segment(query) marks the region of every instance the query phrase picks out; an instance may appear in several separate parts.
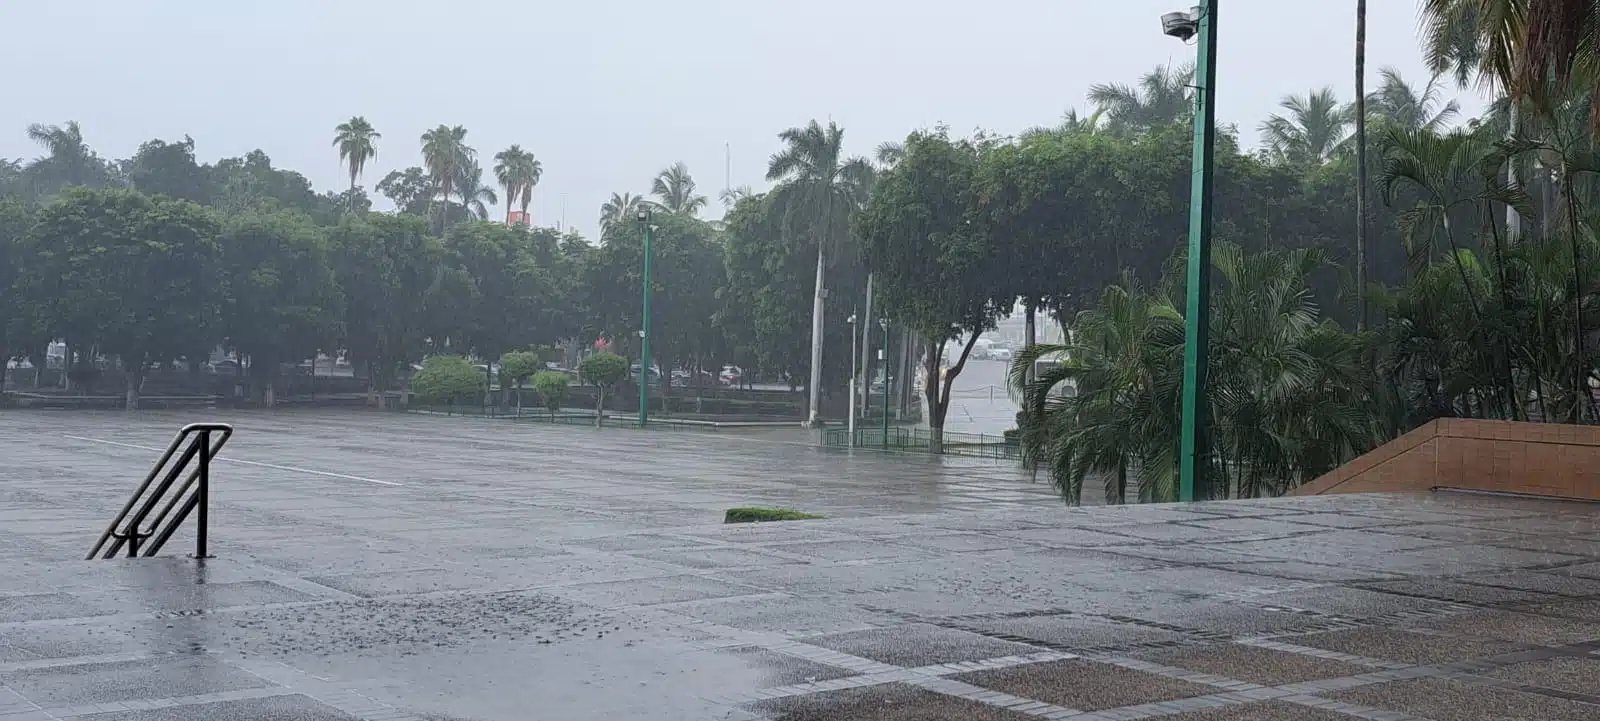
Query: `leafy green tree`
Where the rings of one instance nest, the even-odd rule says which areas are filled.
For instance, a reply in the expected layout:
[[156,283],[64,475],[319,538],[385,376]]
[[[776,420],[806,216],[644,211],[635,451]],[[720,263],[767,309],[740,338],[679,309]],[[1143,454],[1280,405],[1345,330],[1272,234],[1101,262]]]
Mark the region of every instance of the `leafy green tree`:
[[329,231],[335,275],[343,294],[344,322],[344,346],[354,366],[364,368],[372,391],[392,389],[399,368],[421,356],[430,305],[437,302],[444,254],[438,241],[429,236],[426,220],[412,216],[375,214],[362,218],[347,217]]
[[298,210],[316,217],[331,217],[321,198],[315,193],[308,179],[298,172],[274,168],[270,157],[260,150],[254,150],[240,158],[226,158],[209,167],[213,197],[212,204],[228,215],[241,214],[250,210],[269,211],[284,209]]
[[708,202],[706,196],[695,193],[696,185],[685,164],[678,162],[661,171],[653,181],[651,193],[659,199],[657,204],[669,212],[694,217]]
[[[1016,297],[1011,288],[991,282],[1002,274],[1006,259],[998,254],[982,223],[972,224],[974,178],[985,141],[952,141],[941,132],[913,134],[908,140],[905,157],[879,181],[860,221],[860,233],[868,263],[874,270],[875,289],[887,316],[907,326],[932,345],[924,358],[925,391],[932,450],[942,453],[943,431],[953,383],[962,370],[981,333],[993,329],[998,319],[1010,313]],[[940,368],[946,345],[964,335],[967,339],[949,369]]]
[[[650,333],[653,358],[666,373],[670,368],[698,366],[715,355],[722,343],[712,318],[722,306],[716,294],[723,285],[723,250],[709,224],[683,215],[657,214],[652,219],[652,312]],[[615,338],[632,338],[642,324],[643,229],[637,223],[613,229],[605,244],[591,253],[587,270],[588,304],[594,328]],[[669,385],[659,385],[663,393],[669,393]]]
[[354,213],[355,207],[353,203],[358,180],[367,163],[377,155],[377,141],[382,137],[363,116],[355,116],[347,121],[336,126],[333,144],[338,149],[341,162],[345,163],[349,171],[351,200],[350,210]]
[[450,406],[469,402],[481,393],[484,387],[483,379],[469,361],[460,356],[448,355],[435,355],[426,359],[421,368],[411,380],[411,392],[424,404],[446,403]]
[[98,347],[101,352],[119,358],[126,374],[126,408],[136,410],[145,373],[151,364],[168,361],[209,346],[218,338],[219,312],[224,290],[219,281],[218,222],[207,210],[188,202],[152,198],[132,191],[76,189],[40,211],[34,233],[35,242],[44,240],[48,245],[35,245],[37,264],[29,274],[33,289],[26,295],[43,303],[38,317],[72,343]]
[[275,402],[275,384],[282,364],[297,362],[314,356],[321,350],[334,350],[343,315],[342,296],[335,279],[326,233],[301,214],[284,211],[268,214],[248,214],[227,220],[221,233],[222,269],[229,290],[222,306],[222,322],[228,346],[248,361],[249,372],[260,391],[263,404],[270,407]]
[[435,183],[423,168],[413,166],[402,170],[392,171],[381,180],[376,187],[378,192],[390,200],[395,206],[398,212],[426,217],[435,192]]
[[542,176],[542,165],[531,152],[524,150],[518,145],[513,145],[495,155],[496,164],[493,170],[497,180],[505,192],[507,221],[509,222],[513,202],[519,203],[521,212],[525,218],[532,199],[533,190]]
[[520,415],[522,404],[521,392],[525,381],[544,367],[537,354],[527,351],[515,351],[506,353],[499,358],[499,372],[503,385],[508,379],[515,384],[516,392],[516,407]]
[[208,173],[197,163],[194,152],[195,143],[186,135],[183,141],[170,143],[157,139],[143,143],[126,167],[130,187],[147,194],[158,194],[207,205],[213,201],[212,183]]
[[32,222],[32,211],[18,201],[0,198],[0,390],[4,389],[6,368],[9,361],[26,353],[27,336],[31,335],[30,319],[24,306],[27,301],[18,285],[23,273],[22,265],[27,247],[26,237]]
[[613,353],[601,352],[584,359],[579,368],[580,374],[584,381],[596,385],[599,390],[595,422],[597,428],[602,426],[606,397],[611,389],[628,375],[629,365],[626,359]]
[[[769,160],[767,179],[779,183],[772,192],[774,200],[786,217],[804,218],[809,237],[792,237],[785,239],[792,243],[814,245],[817,254],[813,297],[808,416],[808,424],[815,424],[819,418],[821,396],[827,259],[830,250],[839,251],[849,238],[849,220],[865,200],[872,183],[873,170],[864,158],[844,156],[843,151],[843,129],[831,122],[825,129],[813,119],[808,125],[788,129],[778,134],[785,146]],[[785,224],[786,231],[799,224]]]
[[1305,165],[1316,165],[1328,162],[1346,149],[1350,138],[1350,127],[1355,119],[1353,107],[1340,102],[1330,87],[1310,91],[1304,96],[1287,95],[1279,105],[1287,111],[1288,115],[1273,114],[1261,124],[1260,131],[1272,154],[1282,162]]
[[460,271],[461,293],[451,305],[451,313],[442,321],[448,325],[453,342],[483,359],[499,358],[510,349],[552,339],[539,325],[541,307],[547,302],[550,283],[547,272],[534,259],[528,234],[525,230],[494,222],[461,223],[448,231],[443,241],[448,266]]
[[542,371],[533,376],[533,385],[543,400],[545,406],[553,418],[560,410],[569,392],[569,377],[564,373],[553,371]]

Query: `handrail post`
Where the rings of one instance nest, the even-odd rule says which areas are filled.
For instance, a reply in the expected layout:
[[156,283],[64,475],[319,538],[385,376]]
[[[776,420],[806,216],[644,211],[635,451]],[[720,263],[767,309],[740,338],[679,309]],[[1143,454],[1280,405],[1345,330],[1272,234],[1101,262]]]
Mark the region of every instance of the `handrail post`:
[[200,559],[208,558],[207,548],[209,491],[209,465],[211,458],[210,438],[212,433],[208,430],[201,430],[200,435],[200,447],[198,473],[197,543],[195,558]]

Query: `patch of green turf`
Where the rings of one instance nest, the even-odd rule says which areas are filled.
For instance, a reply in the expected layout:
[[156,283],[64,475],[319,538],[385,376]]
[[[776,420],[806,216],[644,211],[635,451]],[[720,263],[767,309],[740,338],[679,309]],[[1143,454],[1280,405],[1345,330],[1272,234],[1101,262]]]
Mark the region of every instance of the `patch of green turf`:
[[817,519],[823,517],[790,509],[750,507],[739,507],[730,509],[726,512],[725,523],[740,523],[802,520]]

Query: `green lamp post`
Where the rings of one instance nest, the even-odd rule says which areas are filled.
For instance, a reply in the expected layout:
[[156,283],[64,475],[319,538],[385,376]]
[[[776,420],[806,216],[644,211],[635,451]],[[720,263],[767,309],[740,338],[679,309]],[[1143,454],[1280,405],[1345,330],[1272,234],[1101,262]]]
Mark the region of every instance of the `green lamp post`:
[[652,261],[652,236],[653,228],[650,223],[650,210],[646,207],[641,207],[636,214],[643,231],[642,327],[639,333],[641,341],[641,366],[639,384],[639,407],[638,424],[641,429],[647,426],[649,415],[648,401],[649,387],[649,374],[651,367],[650,336],[649,330],[651,327],[650,304],[652,292],[651,271]]
[[1210,457],[1207,381],[1209,302],[1215,132],[1216,20],[1218,0],[1203,0],[1190,13],[1168,13],[1162,19],[1164,33],[1184,41],[1197,36],[1194,133],[1189,233],[1187,260],[1186,340],[1185,345],[1180,462],[1179,501],[1195,501],[1209,496],[1208,482]]

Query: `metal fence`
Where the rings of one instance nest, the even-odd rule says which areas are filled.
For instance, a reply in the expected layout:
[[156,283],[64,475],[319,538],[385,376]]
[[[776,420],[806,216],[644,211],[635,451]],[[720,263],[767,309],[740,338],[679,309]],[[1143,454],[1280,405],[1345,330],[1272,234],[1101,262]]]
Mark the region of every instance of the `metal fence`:
[[[844,448],[855,447],[926,453],[932,453],[932,435],[928,429],[893,427],[886,430],[880,427],[856,427],[853,444],[849,429],[844,427],[823,428],[820,435],[821,446],[829,448]],[[949,455],[1001,459],[1019,459],[1020,455],[1017,443],[1003,435],[963,433],[944,431],[942,454]]]

